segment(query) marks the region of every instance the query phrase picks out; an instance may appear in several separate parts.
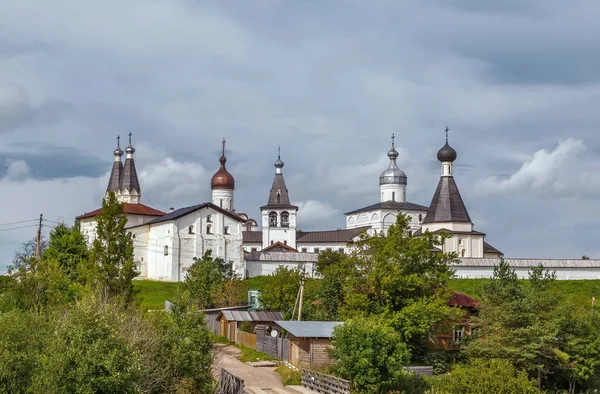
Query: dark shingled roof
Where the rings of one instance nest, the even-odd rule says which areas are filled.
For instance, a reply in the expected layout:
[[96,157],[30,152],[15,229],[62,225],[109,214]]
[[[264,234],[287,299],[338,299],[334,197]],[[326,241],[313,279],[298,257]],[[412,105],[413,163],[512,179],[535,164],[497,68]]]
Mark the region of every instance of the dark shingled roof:
[[346,243],[353,242],[353,239],[371,227],[369,226],[365,226],[352,229],[348,229],[328,231],[302,232],[297,232],[296,239],[297,243],[339,243],[343,242]]
[[134,160],[133,158],[127,158],[125,162],[120,188],[123,190],[133,191],[134,189],[139,195],[141,192],[139,184],[136,170]]
[[287,188],[282,174],[276,173],[274,177],[273,183],[271,188],[267,205],[261,207],[261,209],[280,208],[298,209],[298,206],[291,205],[289,197]]
[[449,300],[448,303],[449,306],[464,307],[470,307],[472,308],[477,306],[478,300],[467,295],[459,292],[454,291],[453,294]]
[[398,211],[403,210],[426,211],[428,210],[428,207],[408,202],[385,201],[352,211],[346,213],[345,215],[368,211],[376,210],[381,209],[396,210]]
[[502,254],[502,252],[501,252],[492,246],[488,243],[484,241],[483,247],[484,251],[484,253],[495,253]]
[[[438,234],[444,232],[448,234],[467,235],[480,235],[484,236],[487,234],[477,231],[474,230],[470,231],[457,231],[443,228],[431,232],[431,233],[436,234]],[[418,236],[419,236],[423,234],[423,232],[421,228],[420,228],[411,235]]]
[[235,220],[240,221],[245,221],[234,213],[209,202],[210,203],[205,203],[188,207],[178,209],[163,216],[159,218],[153,220],[145,224],[145,225],[158,223],[177,219],[188,214],[204,208],[211,208]]
[[[124,203],[123,208],[124,212],[128,214],[140,215],[153,216],[161,216],[165,215],[165,213],[155,209],[147,206],[143,204],[134,204]],[[81,219],[88,218],[98,216],[102,211],[101,207],[91,212],[78,216],[77,219]]]
[[262,231],[244,231],[242,232],[243,238],[243,242],[248,243],[262,243]]
[[123,164],[120,160],[114,162],[109,181],[107,189],[107,192],[111,191],[118,192],[120,186],[120,182],[123,172]]
[[439,182],[428,211],[422,223],[424,224],[431,223],[458,222],[472,223],[453,177],[451,176],[442,176]]

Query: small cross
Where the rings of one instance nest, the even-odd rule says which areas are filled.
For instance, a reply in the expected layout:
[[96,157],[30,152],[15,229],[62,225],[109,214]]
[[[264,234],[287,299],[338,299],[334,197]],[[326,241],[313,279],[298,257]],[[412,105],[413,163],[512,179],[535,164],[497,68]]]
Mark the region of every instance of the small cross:
[[118,144],[118,148],[120,148],[120,135],[117,136]]
[[278,159],[280,159],[280,146],[278,146]]
[[130,130],[129,135],[129,144],[131,147],[131,141],[132,133]]
[[395,135],[393,132],[391,139],[392,137],[392,147],[394,145],[395,139]]
[[225,156],[225,146],[226,142],[225,138],[223,138],[222,143],[222,156]]
[[446,138],[446,142],[448,142],[448,133],[449,129],[447,125],[445,129]]

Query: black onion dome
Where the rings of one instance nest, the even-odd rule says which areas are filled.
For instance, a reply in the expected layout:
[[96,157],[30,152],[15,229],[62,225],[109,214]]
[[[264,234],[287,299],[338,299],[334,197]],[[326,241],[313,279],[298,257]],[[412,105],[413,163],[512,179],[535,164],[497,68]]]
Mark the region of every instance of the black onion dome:
[[449,145],[447,141],[446,141],[445,145],[437,152],[437,159],[441,162],[452,162],[456,160],[457,156],[457,152],[450,146]]

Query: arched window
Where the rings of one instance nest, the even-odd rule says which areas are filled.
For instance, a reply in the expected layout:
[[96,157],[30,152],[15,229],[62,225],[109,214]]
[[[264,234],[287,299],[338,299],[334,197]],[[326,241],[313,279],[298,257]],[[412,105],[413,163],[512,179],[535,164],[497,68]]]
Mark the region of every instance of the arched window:
[[188,228],[189,234],[194,234],[194,226],[192,225],[191,224]]
[[423,218],[421,213],[420,215],[419,213],[418,220],[419,218],[419,222],[421,222]]
[[393,191],[392,194],[392,201],[395,201],[395,191]]
[[280,203],[281,195],[281,194],[278,190],[277,195],[277,203]]
[[169,254],[168,247],[166,244],[164,247],[164,255],[167,256]]
[[277,221],[278,223],[277,214],[276,212],[270,212],[269,215],[269,226],[272,227],[277,227]]
[[285,211],[281,213],[281,226],[284,227],[289,227],[289,213]]
[[229,226],[224,226],[224,234],[228,235],[230,234],[229,231]]
[[210,224],[206,226],[206,233],[208,234],[212,234],[212,227]]
[[461,252],[461,257],[465,257],[465,251],[464,248]]

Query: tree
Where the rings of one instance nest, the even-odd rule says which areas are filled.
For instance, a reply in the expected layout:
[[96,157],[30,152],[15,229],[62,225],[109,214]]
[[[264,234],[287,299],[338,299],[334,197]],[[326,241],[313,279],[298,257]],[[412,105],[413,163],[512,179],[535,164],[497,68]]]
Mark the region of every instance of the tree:
[[[30,240],[21,244],[21,250],[16,251],[13,257],[12,264],[13,268],[17,269],[28,264],[35,259],[36,255],[37,243],[37,237],[35,237]],[[45,237],[41,235],[40,242],[40,254],[43,254],[47,246],[47,241]]]
[[55,334],[48,344],[32,382],[31,392],[112,393],[132,393],[137,392],[136,388],[140,372],[140,366],[135,350],[130,347],[120,332],[120,325],[125,316],[120,309],[93,299],[86,299],[77,303],[55,321]]
[[492,394],[517,393],[522,394],[535,394],[540,392],[535,386],[535,382],[530,381],[527,375],[524,371],[516,369],[509,361],[498,359],[473,359],[469,364],[458,364],[452,370],[450,375],[441,377],[433,380],[434,392],[443,392],[461,394],[477,394],[481,393]]
[[562,309],[562,300],[554,285],[556,275],[540,266],[531,270],[528,281],[520,281],[514,271],[502,260],[494,269],[493,278],[482,286],[479,316],[473,319],[474,332],[464,349],[470,358],[505,359],[517,368],[527,371],[530,377],[536,379],[541,387],[546,377],[553,374],[565,360],[564,353],[560,348],[559,335],[559,317],[568,312]]
[[54,228],[50,234],[48,244],[42,256],[46,260],[51,259],[56,260],[63,271],[71,280],[77,280],[82,267],[88,260],[90,255],[87,243],[85,238],[81,233],[77,226],[69,227],[62,223]]
[[122,204],[118,202],[114,192],[110,192],[102,204],[102,211],[96,218],[96,238],[93,242],[90,258],[90,264],[88,276],[93,287],[99,290],[103,298],[119,297],[128,302],[132,300],[135,293],[132,281],[138,274],[135,269],[133,249],[133,241],[130,233],[125,228],[127,221]]
[[299,290],[301,277],[301,273],[299,269],[291,269],[280,265],[273,274],[266,277],[263,285],[263,289],[259,296],[260,302],[266,310],[275,311],[287,312],[291,313],[295,305]]
[[408,363],[410,356],[410,352],[396,331],[381,320],[376,318],[357,318],[346,321],[343,325],[335,326],[332,342],[333,348],[329,349],[329,354],[335,361],[334,370],[338,376],[352,381],[355,390],[359,393],[383,393],[398,389],[407,374],[402,367]]
[[323,276],[322,295],[329,316],[340,318],[350,318],[362,316],[382,316],[387,319],[415,355],[422,352],[426,341],[431,334],[443,325],[449,324],[460,317],[461,311],[447,305],[450,295],[447,286],[448,280],[454,274],[449,265],[456,261],[456,255],[440,253],[438,248],[446,237],[427,232],[418,237],[411,237],[406,216],[399,214],[395,225],[390,226],[387,235],[365,236],[357,243],[357,250],[351,255],[338,255],[326,254],[317,265],[319,273]]
[[211,250],[207,250],[201,259],[194,258],[194,262],[190,267],[183,283],[183,290],[188,292],[190,298],[194,301],[202,308],[208,308],[239,305],[243,298],[241,281],[235,275],[231,263],[226,263],[222,258],[213,258]]
[[33,377],[37,370],[39,360],[47,344],[47,339],[52,332],[51,327],[44,317],[32,312],[15,310],[0,314],[0,358],[0,393],[28,393]]

